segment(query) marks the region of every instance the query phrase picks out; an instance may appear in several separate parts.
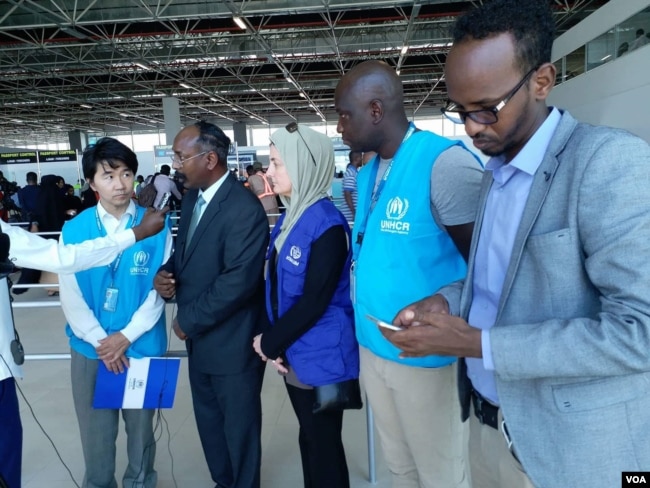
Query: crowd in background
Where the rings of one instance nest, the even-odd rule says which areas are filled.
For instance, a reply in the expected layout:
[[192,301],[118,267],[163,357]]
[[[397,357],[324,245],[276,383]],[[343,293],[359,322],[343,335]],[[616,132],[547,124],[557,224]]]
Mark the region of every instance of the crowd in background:
[[[62,280],[62,300],[72,351],[73,392],[86,462],[86,476],[104,480],[87,486],[113,486],[117,411],[100,417],[89,404],[96,367],[122,373],[130,358],[160,355],[164,350],[164,299],[177,301],[171,330],[186,345],[194,414],[209,473],[217,487],[258,488],[260,484],[262,405],[260,397],[265,364],[282,375],[296,419],[305,488],[347,488],[351,483],[341,434],[345,409],[360,408],[360,382],[375,413],[377,433],[395,488],[553,488],[564,486],[608,488],[618,484],[623,473],[650,470],[650,389],[650,265],[647,258],[650,170],[650,145],[625,131],[579,123],[568,111],[545,103],[556,79],[556,66],[550,62],[555,29],[549,3],[536,0],[493,0],[459,17],[444,69],[449,100],[441,112],[453,123],[463,124],[476,149],[490,158],[485,167],[462,143],[419,128],[406,117],[402,83],[394,69],[380,60],[364,61],[345,73],[336,87],[334,103],[342,140],[352,148],[343,184],[346,216],[329,197],[335,166],[331,139],[295,121],[271,134],[269,170],[256,163],[247,168],[247,187],[227,167],[230,140],[214,123],[198,122],[182,129],[174,138],[172,164],[151,177],[136,179],[137,157],[120,143],[108,137],[83,153],[84,175],[98,198],[97,219],[70,196],[61,177],[45,175],[36,191],[32,174],[22,196],[33,230],[59,233],[67,218],[62,238],[73,243],[124,230],[146,212],[133,202],[154,186],[153,206],[169,192],[182,209],[173,251],[167,228],[128,252],[150,252],[156,265],[134,277],[116,264]],[[151,438],[152,411],[127,420],[129,466],[123,477],[148,488],[157,484]],[[110,426],[111,435],[96,442],[97,422]],[[115,146],[118,156],[98,157],[93,151]]]

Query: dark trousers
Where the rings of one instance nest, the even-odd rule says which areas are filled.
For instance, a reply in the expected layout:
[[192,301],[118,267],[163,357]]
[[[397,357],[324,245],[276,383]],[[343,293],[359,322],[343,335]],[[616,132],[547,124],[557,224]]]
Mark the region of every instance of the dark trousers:
[[289,397],[300,426],[299,435],[299,440],[305,488],[349,488],[349,477],[343,444],[341,439],[343,411],[336,411],[313,414],[312,410],[315,398],[314,391],[299,388],[286,384]]
[[21,488],[21,466],[23,437],[22,426],[19,413],[18,399],[16,393],[16,387],[14,378],[10,377],[0,381],[0,476],[9,488]]
[[[27,268],[23,268],[20,275],[19,279],[16,284],[22,285],[29,284],[35,284],[39,283],[41,272],[40,270],[31,269]],[[14,294],[21,294],[29,290],[26,288],[17,288],[12,290]]]
[[260,362],[260,366],[235,375],[214,375],[196,371],[190,361],[189,374],[196,422],[205,457],[213,480],[219,487],[232,488],[260,488],[261,442],[261,392],[264,364]]

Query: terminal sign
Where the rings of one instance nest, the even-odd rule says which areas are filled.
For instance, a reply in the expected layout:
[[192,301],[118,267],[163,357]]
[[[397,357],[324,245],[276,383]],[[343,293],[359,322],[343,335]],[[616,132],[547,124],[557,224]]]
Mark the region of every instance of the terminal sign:
[[37,163],[37,153],[34,151],[25,151],[23,152],[0,153],[0,164],[10,164],[33,163]]
[[75,150],[53,150],[51,151],[38,151],[39,162],[43,163],[46,162],[58,162],[77,161],[77,154]]

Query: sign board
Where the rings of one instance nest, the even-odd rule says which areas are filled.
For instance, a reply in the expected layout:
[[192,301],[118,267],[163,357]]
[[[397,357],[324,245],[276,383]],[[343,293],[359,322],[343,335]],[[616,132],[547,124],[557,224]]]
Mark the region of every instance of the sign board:
[[76,150],[53,150],[51,151],[38,151],[38,158],[40,163],[52,162],[56,162],[77,161],[77,155]]
[[174,153],[172,149],[172,145],[155,145],[154,148],[154,154],[156,158],[171,157],[175,154]]
[[0,164],[14,164],[33,163],[37,163],[37,151],[20,151],[22,152],[4,153],[0,153]]

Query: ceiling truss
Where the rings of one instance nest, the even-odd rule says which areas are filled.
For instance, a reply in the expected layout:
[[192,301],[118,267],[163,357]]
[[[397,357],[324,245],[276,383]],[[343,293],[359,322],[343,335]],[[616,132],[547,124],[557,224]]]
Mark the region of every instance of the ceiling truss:
[[[290,120],[315,122],[334,121],[333,92],[341,75],[363,59],[383,59],[398,70],[404,84],[406,109],[410,116],[437,113],[445,98],[443,67],[450,43],[449,30],[456,17],[477,1],[421,0],[410,1],[382,0],[242,0],[6,0],[0,3],[0,145],[11,145],[21,138],[26,141],[67,141],[69,131],[78,130],[102,135],[134,131],[158,131],[163,129],[162,98],[178,97],[183,125],[203,118],[227,126],[239,120],[254,124],[284,123]],[[557,24],[564,31],[603,4],[606,0],[549,0],[556,12]],[[244,31],[234,23],[233,16],[241,17],[247,27]]]

